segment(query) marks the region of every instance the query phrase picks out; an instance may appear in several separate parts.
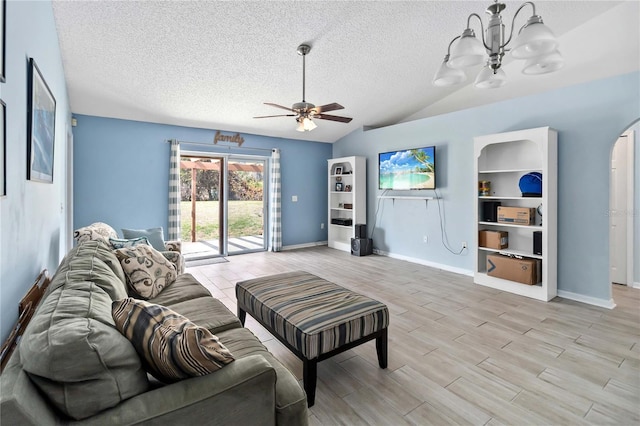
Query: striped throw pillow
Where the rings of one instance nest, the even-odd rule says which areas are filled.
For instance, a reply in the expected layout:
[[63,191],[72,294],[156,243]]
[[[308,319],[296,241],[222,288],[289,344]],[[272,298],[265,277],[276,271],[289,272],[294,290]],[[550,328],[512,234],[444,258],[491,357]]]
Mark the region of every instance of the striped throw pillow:
[[147,371],[159,380],[170,383],[186,378],[206,375],[218,370],[234,360],[233,354],[208,330],[193,323],[183,316],[166,307],[131,298],[112,302],[112,314],[117,328],[125,337],[131,341]]

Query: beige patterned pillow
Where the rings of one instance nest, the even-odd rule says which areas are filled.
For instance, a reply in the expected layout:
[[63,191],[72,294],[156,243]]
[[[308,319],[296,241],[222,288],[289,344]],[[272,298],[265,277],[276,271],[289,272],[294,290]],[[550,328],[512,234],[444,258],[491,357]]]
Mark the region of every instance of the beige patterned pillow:
[[138,245],[133,247],[123,248],[115,250],[114,252],[119,260],[127,278],[127,282],[130,288],[139,298],[146,299],[152,298],[156,296],[166,287],[172,284],[177,277],[176,266],[168,260],[159,252],[152,247],[147,245]]
[[74,231],[74,238],[77,244],[80,244],[88,241],[99,240],[104,240],[108,242],[109,238],[117,238],[117,234],[113,228],[109,225],[101,222],[97,222],[92,224]]
[[148,371],[160,381],[171,382],[186,378],[206,375],[218,370],[233,361],[234,357],[226,347],[208,330],[191,322],[186,318],[166,307],[131,298],[112,302],[112,314],[117,328],[125,337],[131,341]]

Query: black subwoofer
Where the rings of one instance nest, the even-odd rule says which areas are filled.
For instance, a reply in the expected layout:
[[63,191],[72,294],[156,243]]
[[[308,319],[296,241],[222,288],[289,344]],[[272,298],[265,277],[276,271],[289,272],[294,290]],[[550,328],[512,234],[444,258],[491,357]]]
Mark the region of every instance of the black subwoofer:
[[355,238],[367,238],[367,228],[366,224],[355,224]]
[[364,256],[372,254],[373,245],[372,243],[372,239],[368,238],[351,238],[351,254],[357,256]]

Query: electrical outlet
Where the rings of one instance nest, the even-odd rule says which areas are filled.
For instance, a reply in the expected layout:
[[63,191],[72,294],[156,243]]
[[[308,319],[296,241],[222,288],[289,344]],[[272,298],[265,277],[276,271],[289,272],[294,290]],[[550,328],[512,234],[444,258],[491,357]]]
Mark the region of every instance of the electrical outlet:
[[428,237],[429,236],[425,235],[423,237],[423,243],[428,243]]
[[321,223],[320,226],[321,229],[324,229],[325,225],[324,223]]
[[467,242],[463,242],[461,243],[462,245],[462,249],[466,249],[467,247]]

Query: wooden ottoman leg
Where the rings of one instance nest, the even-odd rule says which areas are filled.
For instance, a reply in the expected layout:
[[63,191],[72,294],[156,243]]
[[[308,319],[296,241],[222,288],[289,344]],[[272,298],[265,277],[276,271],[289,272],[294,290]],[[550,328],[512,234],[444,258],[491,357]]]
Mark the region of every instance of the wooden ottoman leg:
[[306,393],[307,397],[308,407],[313,407],[315,400],[315,396],[317,376],[317,360],[311,360],[303,359],[303,377],[304,389]]
[[237,316],[239,319],[243,327],[245,325],[246,313],[240,306],[237,306]]
[[388,329],[386,328],[382,330],[382,334],[376,338],[376,347],[379,364],[380,368],[387,369],[388,361]]

